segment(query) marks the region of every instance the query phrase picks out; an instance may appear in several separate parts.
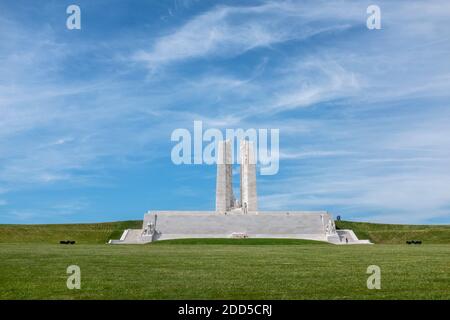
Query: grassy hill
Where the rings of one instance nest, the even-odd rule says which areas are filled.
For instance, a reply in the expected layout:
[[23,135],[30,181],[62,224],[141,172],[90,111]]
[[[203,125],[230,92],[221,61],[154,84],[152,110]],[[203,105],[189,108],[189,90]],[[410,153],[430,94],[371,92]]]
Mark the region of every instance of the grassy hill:
[[421,240],[425,244],[450,244],[450,225],[408,225],[386,224],[380,224],[344,221],[336,221],[336,227],[339,229],[352,229],[358,237],[360,239],[369,239],[371,242],[381,244],[403,244],[408,240]]
[[[100,223],[82,224],[56,224],[34,225],[0,225],[0,243],[59,243],[60,240],[74,240],[81,244],[102,244],[108,242],[109,239],[119,239],[124,229],[131,228],[142,228],[142,221],[137,220],[135,221],[127,221]],[[359,239],[370,239],[373,243],[384,244],[403,244],[408,240],[422,240],[424,244],[450,244],[450,225],[399,225],[366,223],[342,221],[337,221],[336,225],[338,229],[351,229],[355,232]],[[283,239],[185,239],[183,240],[172,240],[160,243],[187,244],[298,244],[302,240]]]
[[83,244],[100,244],[108,242],[109,239],[119,239],[124,229],[132,228],[142,228],[142,221],[121,221],[119,222],[96,223],[84,224],[52,224],[30,225],[0,225],[0,243],[59,243],[60,240],[74,240],[78,243]]

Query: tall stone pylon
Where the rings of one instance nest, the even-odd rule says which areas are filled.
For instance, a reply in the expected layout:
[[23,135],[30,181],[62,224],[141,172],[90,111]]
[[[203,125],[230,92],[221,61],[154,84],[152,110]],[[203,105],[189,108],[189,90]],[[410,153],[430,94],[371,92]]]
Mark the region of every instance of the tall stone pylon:
[[240,180],[240,204],[242,208],[242,213],[247,214],[249,212],[257,212],[257,201],[256,178],[256,163],[254,145],[252,141],[242,140],[240,143],[240,165],[241,173]]
[[223,213],[232,209],[234,205],[234,199],[232,185],[232,146],[230,140],[227,140],[218,142],[217,159],[217,168],[216,191],[216,212],[220,212]]

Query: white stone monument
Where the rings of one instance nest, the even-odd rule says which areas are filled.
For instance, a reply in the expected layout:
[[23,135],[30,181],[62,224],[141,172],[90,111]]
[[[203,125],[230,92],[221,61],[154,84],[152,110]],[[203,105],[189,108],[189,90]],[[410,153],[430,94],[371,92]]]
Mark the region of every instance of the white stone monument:
[[348,243],[341,239],[351,238],[350,243],[370,243],[365,240],[358,240],[351,230],[336,230],[333,218],[327,211],[312,212],[308,211],[258,211],[256,180],[256,166],[254,144],[250,141],[244,140],[240,141],[239,151],[240,167],[240,202],[236,201],[233,193],[232,182],[232,142],[227,140],[218,142],[217,163],[216,198],[216,211],[150,211],[144,215],[143,228],[125,230],[120,240],[110,240],[111,244],[144,243],[169,239],[194,238],[285,238],[319,240],[339,244]]

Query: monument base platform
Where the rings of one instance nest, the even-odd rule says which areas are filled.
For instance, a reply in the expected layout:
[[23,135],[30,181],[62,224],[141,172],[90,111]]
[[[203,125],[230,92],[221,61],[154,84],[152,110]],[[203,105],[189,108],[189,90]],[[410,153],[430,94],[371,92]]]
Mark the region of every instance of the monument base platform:
[[[127,243],[146,243],[161,240],[192,238],[278,238],[301,239],[324,241],[339,244],[347,242],[336,231],[332,216],[325,211],[270,211],[250,212],[246,214],[231,212],[220,213],[215,211],[154,211],[144,215],[143,229],[139,230],[126,230],[120,240],[109,242],[114,244]],[[357,239],[351,239],[353,243],[363,243]]]

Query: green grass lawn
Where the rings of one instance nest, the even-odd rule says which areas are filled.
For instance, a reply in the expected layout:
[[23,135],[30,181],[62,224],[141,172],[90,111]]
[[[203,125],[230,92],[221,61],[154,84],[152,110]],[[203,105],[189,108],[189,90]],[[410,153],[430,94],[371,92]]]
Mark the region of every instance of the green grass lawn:
[[[389,243],[396,240],[398,244],[337,246],[325,243],[301,240],[263,239],[195,239],[163,241],[147,245],[104,245],[109,238],[119,238],[122,229],[140,227],[140,221],[99,224],[18,226],[0,225],[0,299],[450,299],[450,240],[445,244],[449,231],[447,227],[435,227],[443,230],[438,237],[425,233],[426,237],[415,236],[422,226],[407,230],[401,236],[393,237],[387,230],[394,232],[404,227],[365,224],[351,225],[360,237],[363,232],[372,240],[384,234],[386,238],[379,241]],[[81,269],[81,290],[69,290],[66,286],[67,275],[66,270],[69,265],[78,265]],[[366,285],[367,277],[366,270],[369,265],[378,265],[381,269],[381,290],[369,290]],[[425,242],[421,245],[405,245],[403,239],[412,236]],[[77,240],[77,245],[58,245],[59,240],[66,239]]]
[[[450,245],[432,245],[410,246],[405,245],[341,246],[315,244],[265,245],[244,245],[213,244],[207,245],[183,244],[161,244],[155,245],[94,245],[14,244],[0,244],[0,299],[7,299],[391,299],[450,299]],[[81,290],[66,289],[66,267],[73,264],[81,267]],[[366,286],[367,276],[366,267],[373,264],[381,266],[381,290],[368,290]]]

